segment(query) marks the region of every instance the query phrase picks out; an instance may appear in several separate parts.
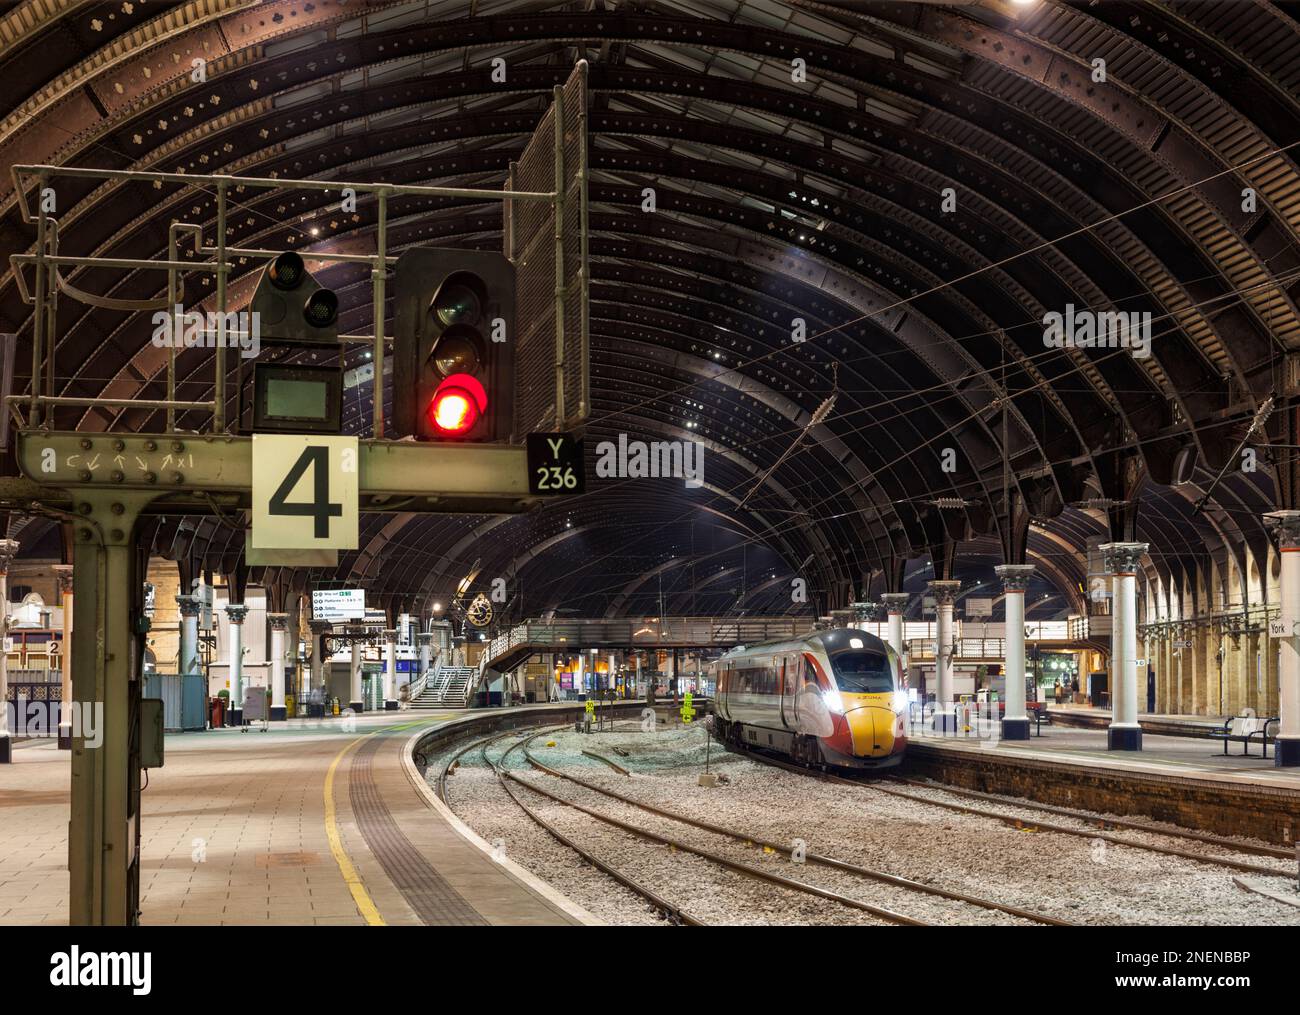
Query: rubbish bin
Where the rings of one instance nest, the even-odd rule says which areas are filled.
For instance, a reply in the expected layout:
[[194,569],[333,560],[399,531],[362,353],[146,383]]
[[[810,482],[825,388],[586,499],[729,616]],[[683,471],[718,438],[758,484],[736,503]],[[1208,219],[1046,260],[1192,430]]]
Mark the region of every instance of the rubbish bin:
[[214,697],[210,699],[209,710],[209,717],[210,727],[214,729],[224,727],[225,709],[225,699],[218,697]]

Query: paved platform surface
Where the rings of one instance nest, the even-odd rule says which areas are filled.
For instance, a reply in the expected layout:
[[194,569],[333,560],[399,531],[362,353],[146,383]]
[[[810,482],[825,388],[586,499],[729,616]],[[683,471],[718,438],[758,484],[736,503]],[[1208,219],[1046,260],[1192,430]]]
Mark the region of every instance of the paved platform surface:
[[[1138,723],[1151,722],[1177,724],[1206,729],[1222,727],[1224,719],[1230,716],[1212,716],[1193,714],[1165,713],[1152,713],[1142,712],[1138,714]],[[1084,705],[1068,704],[1057,705],[1048,701],[1048,711],[1053,714],[1062,713],[1097,720],[1109,721],[1112,714],[1110,709]]]
[[[454,829],[430,803],[401,760],[408,738],[466,713],[448,710],[440,712],[403,711],[359,716],[351,732],[338,720],[294,720],[270,725],[270,732],[221,730],[167,736],[165,767],[150,771],[142,797],[141,896],[143,924],[574,924],[582,918],[493,862]],[[67,924],[68,917],[67,827],[69,819],[70,752],[58,751],[53,739],[18,742],[11,765],[0,765],[0,924]]]
[[[1249,756],[1242,756],[1242,743],[1229,743],[1226,758],[1222,742],[1203,738],[1143,733],[1143,751],[1108,751],[1106,730],[1042,724],[1042,737],[1034,736],[1031,722],[1031,739],[1020,741],[983,739],[973,736],[957,738],[920,735],[915,727],[911,733],[912,742],[963,750],[1011,752],[1018,756],[1056,762],[1187,777],[1240,784],[1282,787],[1300,790],[1300,768],[1275,768],[1271,745],[1268,760],[1262,758],[1259,743],[1251,744]],[[1191,716],[1177,717],[1206,723],[1205,716]]]

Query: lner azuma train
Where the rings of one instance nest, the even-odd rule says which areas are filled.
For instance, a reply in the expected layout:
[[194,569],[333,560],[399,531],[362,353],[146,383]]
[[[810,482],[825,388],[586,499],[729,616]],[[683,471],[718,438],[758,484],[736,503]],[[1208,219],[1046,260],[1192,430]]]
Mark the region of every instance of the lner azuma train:
[[716,728],[720,739],[738,747],[758,747],[784,753],[800,763],[868,769],[893,767],[901,761],[906,745],[906,698],[898,656],[889,645],[873,635],[854,629],[819,631],[797,639],[738,647],[711,663],[716,689]]

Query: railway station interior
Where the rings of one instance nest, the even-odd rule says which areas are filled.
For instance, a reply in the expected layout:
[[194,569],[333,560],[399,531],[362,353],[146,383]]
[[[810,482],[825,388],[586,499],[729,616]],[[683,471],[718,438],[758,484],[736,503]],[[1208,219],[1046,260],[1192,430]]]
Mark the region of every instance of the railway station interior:
[[[0,8],[0,626],[0,931],[113,926],[121,948],[169,926],[1100,926],[1209,928],[1228,976],[1267,970],[1231,959],[1248,929],[1300,925],[1300,4],[1284,2],[518,0],[23,0]],[[1110,947],[1101,964],[1124,973],[1136,961]],[[1197,975],[1190,957],[1157,970]]]

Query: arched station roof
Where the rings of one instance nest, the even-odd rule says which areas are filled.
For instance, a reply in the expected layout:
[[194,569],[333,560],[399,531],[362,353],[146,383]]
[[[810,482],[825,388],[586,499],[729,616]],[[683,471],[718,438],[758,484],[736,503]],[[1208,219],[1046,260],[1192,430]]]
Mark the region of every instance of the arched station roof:
[[[390,2],[197,0],[181,4],[32,0],[0,14],[0,146],[3,162],[496,188],[577,60],[590,64],[592,442],[619,434],[704,442],[708,472],[699,489],[668,481],[591,483],[588,496],[518,517],[367,516],[359,550],[328,571],[254,575],[252,580],[359,582],[408,609],[426,609],[468,575],[511,577],[521,616],[556,609],[584,615],[841,609],[923,556],[981,583],[1008,554],[1039,565],[1045,609],[1077,610],[1087,546],[1121,537],[1150,542],[1152,568],[1179,575],[1217,554],[1267,553],[1261,514],[1296,502],[1291,450],[1261,448],[1258,472],[1245,472],[1231,459],[1257,409],[1271,394],[1282,401],[1253,443],[1300,444],[1287,402],[1300,332],[1300,14],[1294,4],[980,2],[946,4],[779,2]],[[170,219],[214,225],[214,194],[200,186],[58,184],[63,253],[163,259]],[[60,300],[53,376],[58,394],[161,397],[163,362],[146,317]],[[374,204],[345,215],[322,194],[236,194],[227,243],[278,250],[373,249]],[[501,249],[500,203],[406,198],[390,202],[389,250],[428,244]],[[1151,354],[1047,347],[1042,318],[1067,307],[1151,314]],[[237,562],[242,533],[215,520],[164,519],[152,531],[156,549],[222,571]],[[334,265],[321,278],[340,293],[342,329],[365,334],[373,325],[368,277],[354,265]],[[68,272],[79,288],[119,298],[158,298],[159,273]],[[0,278],[0,330],[18,333],[18,390],[30,360],[31,313],[8,270]],[[58,410],[56,425],[93,431],[158,427],[148,410]],[[0,178],[0,249],[32,250],[9,177]],[[178,398],[211,398],[211,354],[195,349],[180,356]],[[361,433],[371,416],[365,388],[350,389],[346,428]],[[191,307],[212,295],[214,280],[196,271],[185,280]],[[806,577],[814,601],[792,605],[789,581]],[[231,278],[232,292],[247,292],[256,264]],[[641,211],[643,188],[655,188],[657,211]],[[830,416],[810,426],[811,415],[833,394]],[[791,341],[793,319],[805,321],[807,341]],[[37,546],[46,519],[20,537]]]

